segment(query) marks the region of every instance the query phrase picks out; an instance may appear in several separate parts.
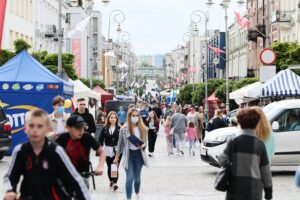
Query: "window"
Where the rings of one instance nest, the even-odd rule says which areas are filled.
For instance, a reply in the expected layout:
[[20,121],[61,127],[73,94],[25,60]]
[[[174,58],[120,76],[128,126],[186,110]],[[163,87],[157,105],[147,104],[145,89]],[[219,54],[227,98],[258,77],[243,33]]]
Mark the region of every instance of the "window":
[[94,33],[98,32],[98,18],[97,17],[93,17],[93,32],[96,32]]
[[279,123],[279,129],[277,132],[295,131],[300,131],[300,109],[288,109],[290,110],[286,110],[281,114],[279,115],[277,119],[273,120],[276,121]]

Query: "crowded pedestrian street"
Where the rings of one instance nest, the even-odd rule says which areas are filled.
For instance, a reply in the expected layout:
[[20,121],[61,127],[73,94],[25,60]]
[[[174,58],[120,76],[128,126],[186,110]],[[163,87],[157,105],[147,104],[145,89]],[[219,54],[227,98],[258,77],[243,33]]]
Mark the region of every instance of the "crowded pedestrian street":
[[[213,167],[205,163],[203,163],[199,157],[199,147],[197,147],[196,156],[189,156],[187,151],[188,147],[186,147],[186,155],[167,155],[165,137],[161,126],[157,143],[157,148],[155,154],[150,160],[150,168],[143,168],[143,173],[142,178],[143,186],[141,189],[141,197],[145,200],[223,200],[226,194],[215,190],[214,191],[213,184],[218,168]],[[297,200],[299,197],[299,192],[294,183],[295,167],[273,167],[273,179],[275,200]],[[113,191],[108,187],[109,183],[107,179],[107,174],[95,178],[96,186],[96,190],[90,189],[93,199],[102,200],[125,200],[125,190],[124,185],[125,177],[125,173],[124,169],[120,169],[120,178],[119,183],[120,187],[119,191]],[[0,176],[3,177],[8,167],[10,160],[9,156],[0,162]],[[3,199],[4,191],[2,182],[0,182],[0,199]],[[91,155],[94,164],[96,164],[97,160],[93,155]]]

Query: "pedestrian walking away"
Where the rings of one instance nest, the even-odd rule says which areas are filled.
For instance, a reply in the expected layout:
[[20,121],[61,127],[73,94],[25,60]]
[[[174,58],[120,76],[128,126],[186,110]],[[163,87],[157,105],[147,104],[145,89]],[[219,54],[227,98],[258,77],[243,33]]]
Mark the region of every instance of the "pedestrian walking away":
[[[181,114],[181,109],[179,106],[176,110],[176,113],[172,116],[171,125],[171,131],[172,131],[176,141],[176,147],[177,153],[185,154],[184,153],[183,149],[184,151],[185,139],[185,135],[187,127],[187,120],[184,114]],[[173,128],[173,132],[172,130]]]
[[[110,182],[109,187],[116,191],[118,188],[117,182],[118,182],[119,175],[118,171],[119,165],[114,166],[115,164],[113,162],[115,158],[117,144],[118,144],[120,129],[119,121],[118,116],[116,112],[113,111],[108,114],[106,123],[105,124],[101,134],[99,140],[100,145],[104,147],[104,149],[106,156],[107,169],[108,177]],[[113,169],[112,168],[117,167],[117,171],[115,175],[115,172],[111,170]],[[121,154],[119,158],[120,160],[122,155]]]
[[[4,189],[6,192],[3,199],[8,200],[25,199],[38,200],[48,199],[50,200],[75,198],[73,199],[90,200],[91,198],[89,192],[83,180],[74,167],[63,149],[59,146],[49,141],[46,137],[51,128],[50,121],[46,112],[38,109],[26,114],[25,131],[30,141],[16,146],[14,149],[10,166],[4,178]],[[22,175],[22,180],[20,190],[20,194],[17,194],[18,184]]]
[[191,120],[188,125],[187,132],[187,138],[189,142],[189,155],[191,155],[191,153],[194,157],[195,155],[195,142],[198,141],[198,138],[196,129],[194,124]]
[[139,113],[137,109],[130,109],[127,114],[127,121],[125,125],[121,128],[120,133],[117,149],[116,157],[114,161],[115,164],[119,163],[120,158],[120,154],[123,153],[123,156],[121,161],[121,165],[125,168],[126,176],[126,182],[125,186],[126,190],[126,196],[128,200],[132,200],[132,196],[133,184],[137,199],[140,199],[139,192],[140,194],[141,177],[142,165],[149,166],[147,156],[145,151],[147,142],[147,128],[144,124],[142,118]]
[[78,115],[82,117],[86,123],[84,128],[85,132],[92,134],[92,133],[96,133],[96,128],[95,121],[93,115],[89,113],[89,111],[86,107],[86,100],[83,98],[79,98],[77,101],[77,107],[75,111],[72,115]]
[[164,124],[165,135],[166,135],[167,151],[168,155],[174,154],[173,153],[173,134],[172,136],[170,129],[171,131],[171,120],[172,120],[171,116],[168,116],[165,121]]
[[264,143],[256,136],[256,132],[255,130],[260,119],[260,115],[255,109],[245,108],[237,111],[237,121],[241,128],[241,134],[228,141],[227,145],[223,153],[218,157],[220,165],[224,167],[229,167],[229,186],[226,193],[226,200],[234,200],[238,199],[245,200],[262,200],[263,189],[264,189],[265,199],[272,199],[272,177],[268,158]]
[[89,177],[91,176],[90,165],[91,165],[90,160],[90,150],[93,149],[99,157],[99,163],[95,171],[96,176],[103,174],[103,169],[106,158],[105,152],[98,142],[90,134],[85,132],[84,129],[85,123],[82,117],[77,115],[72,115],[67,121],[67,126],[68,132],[61,135],[56,141],[58,144],[64,148],[71,161],[77,170],[79,174],[83,177],[86,184],[89,189]]
[[152,110],[149,114],[149,116],[146,122],[146,124],[148,128],[148,136],[149,146],[148,144],[149,157],[152,157],[154,153],[156,141],[157,139],[157,134],[159,130],[159,120],[155,112],[153,111]]
[[51,124],[51,132],[48,133],[47,136],[49,140],[53,141],[61,134],[67,131],[66,128],[66,122],[69,117],[69,114],[65,113],[64,110],[64,98],[60,96],[57,96],[53,98],[52,103],[53,107],[53,111],[49,116]]

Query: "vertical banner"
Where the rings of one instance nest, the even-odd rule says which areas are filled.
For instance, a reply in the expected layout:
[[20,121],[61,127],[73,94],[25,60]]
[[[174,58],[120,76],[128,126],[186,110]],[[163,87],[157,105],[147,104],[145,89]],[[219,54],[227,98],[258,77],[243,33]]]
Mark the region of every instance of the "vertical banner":
[[0,0],[0,48],[1,50],[2,40],[4,25],[5,14],[6,4],[6,0]]
[[81,76],[81,39],[79,38],[76,38],[72,39],[72,54],[74,55],[75,59],[74,65],[76,72],[76,73],[80,78]]

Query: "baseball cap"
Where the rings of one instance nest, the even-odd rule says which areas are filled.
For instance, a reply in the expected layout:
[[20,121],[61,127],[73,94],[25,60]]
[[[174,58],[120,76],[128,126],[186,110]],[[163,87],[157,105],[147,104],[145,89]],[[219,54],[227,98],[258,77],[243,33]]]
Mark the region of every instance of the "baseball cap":
[[81,116],[77,115],[73,115],[69,118],[68,119],[66,123],[67,127],[73,128],[72,127],[76,128],[80,128],[84,127],[85,123],[84,119]]

